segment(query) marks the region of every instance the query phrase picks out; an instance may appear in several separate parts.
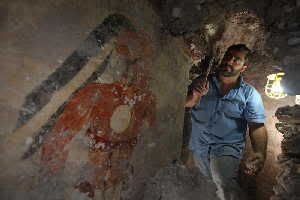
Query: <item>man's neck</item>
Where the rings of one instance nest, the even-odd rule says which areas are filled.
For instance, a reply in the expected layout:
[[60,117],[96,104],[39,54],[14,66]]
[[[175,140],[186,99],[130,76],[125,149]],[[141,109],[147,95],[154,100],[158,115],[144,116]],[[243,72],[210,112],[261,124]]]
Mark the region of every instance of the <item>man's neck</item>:
[[221,85],[228,86],[236,86],[234,85],[238,84],[240,75],[239,75],[232,77],[226,77],[219,75],[218,74],[218,79]]
[[222,96],[228,93],[232,88],[236,87],[239,82],[239,79],[240,75],[232,77],[226,77],[219,75],[218,74],[218,78],[220,86],[220,91]]

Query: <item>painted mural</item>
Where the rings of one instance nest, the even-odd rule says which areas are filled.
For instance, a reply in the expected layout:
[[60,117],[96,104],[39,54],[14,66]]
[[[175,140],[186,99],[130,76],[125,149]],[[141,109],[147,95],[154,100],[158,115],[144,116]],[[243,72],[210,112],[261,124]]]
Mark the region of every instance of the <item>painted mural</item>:
[[27,95],[20,111],[18,121],[16,125],[16,129],[20,127],[27,123],[30,119],[46,105],[50,102],[51,98],[55,92],[59,90],[64,86],[68,84],[89,61],[93,57],[102,52],[102,47],[107,43],[117,36],[121,30],[127,30],[135,32],[135,28],[129,19],[122,15],[118,14],[111,14],[104,19],[102,23],[97,26],[79,46],[71,55],[67,57],[63,63],[45,80],[38,86],[29,94]]
[[58,172],[64,168],[65,162],[68,156],[68,151],[65,147],[70,143],[73,137],[83,129],[85,129],[85,134],[89,141],[88,161],[85,167],[86,171],[83,173],[83,177],[73,186],[86,194],[87,192],[89,197],[94,197],[94,189],[106,189],[115,184],[119,183],[124,176],[124,172],[126,171],[124,163],[129,159],[136,144],[138,134],[145,121],[150,127],[154,121],[154,97],[148,89],[149,79],[149,68],[151,64],[151,59],[152,51],[150,42],[147,36],[133,32],[126,32],[121,34],[117,40],[115,50],[121,59],[125,59],[128,64],[128,71],[124,73],[120,81],[108,84],[93,82],[89,83],[78,91],[73,96],[66,104],[63,111],[55,123],[52,129],[45,139],[42,145],[42,152],[41,159],[43,167],[50,175]]

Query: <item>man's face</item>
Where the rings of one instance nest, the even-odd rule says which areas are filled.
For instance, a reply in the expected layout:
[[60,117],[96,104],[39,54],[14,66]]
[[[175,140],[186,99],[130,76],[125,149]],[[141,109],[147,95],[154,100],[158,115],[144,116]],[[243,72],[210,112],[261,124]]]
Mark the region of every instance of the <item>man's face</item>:
[[220,65],[218,70],[219,74],[225,77],[232,77],[239,76],[242,72],[246,70],[247,66],[243,65],[245,64],[245,59],[246,53],[243,51],[232,50],[226,52]]

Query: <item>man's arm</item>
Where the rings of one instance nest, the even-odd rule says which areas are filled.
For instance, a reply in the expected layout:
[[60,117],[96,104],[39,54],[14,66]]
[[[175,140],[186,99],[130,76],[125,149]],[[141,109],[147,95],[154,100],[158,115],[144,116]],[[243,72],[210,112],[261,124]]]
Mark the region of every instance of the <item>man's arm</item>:
[[265,124],[255,123],[250,123],[249,126],[249,133],[253,150],[255,153],[259,153],[266,157],[267,141],[267,131],[264,125]]
[[256,174],[260,171],[262,170],[266,158],[267,142],[268,138],[267,135],[267,131],[263,123],[249,123],[249,134],[254,154],[248,161],[248,163],[250,166],[248,170],[249,175],[250,174]]

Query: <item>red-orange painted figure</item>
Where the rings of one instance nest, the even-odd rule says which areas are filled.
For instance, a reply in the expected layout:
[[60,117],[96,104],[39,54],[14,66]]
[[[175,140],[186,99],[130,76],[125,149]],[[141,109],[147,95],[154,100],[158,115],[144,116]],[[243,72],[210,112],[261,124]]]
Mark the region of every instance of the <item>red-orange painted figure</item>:
[[[120,81],[108,84],[93,82],[89,83],[74,94],[66,104],[62,113],[58,118],[52,129],[45,139],[42,148],[42,154],[41,158],[44,169],[53,174],[57,173],[64,168],[68,153],[66,145],[70,143],[74,136],[84,129],[86,135],[89,139],[89,145],[88,160],[85,167],[89,172],[83,174],[83,178],[78,182],[74,186],[83,192],[87,192],[90,197],[94,196],[94,189],[106,189],[120,182],[124,176],[125,169],[124,162],[128,161],[137,142],[137,135],[146,120],[151,127],[154,121],[154,109],[155,111],[154,97],[148,89],[149,79],[149,70],[151,66],[152,56],[152,49],[150,39],[143,34],[139,34],[132,32],[124,32],[117,38],[115,50],[121,59],[125,59],[132,74],[125,72]],[[116,131],[112,124],[113,116],[120,108],[124,108],[123,111],[129,113],[129,118],[128,125],[122,130]]]

